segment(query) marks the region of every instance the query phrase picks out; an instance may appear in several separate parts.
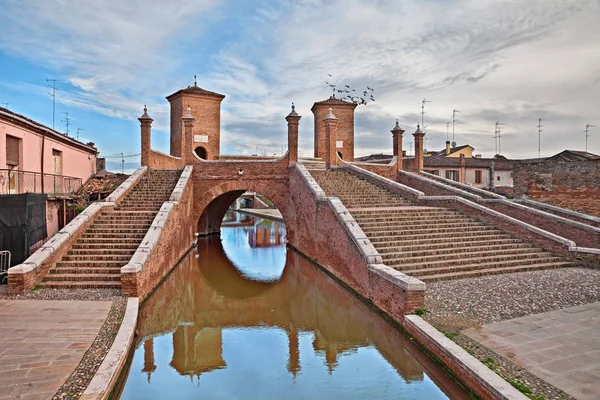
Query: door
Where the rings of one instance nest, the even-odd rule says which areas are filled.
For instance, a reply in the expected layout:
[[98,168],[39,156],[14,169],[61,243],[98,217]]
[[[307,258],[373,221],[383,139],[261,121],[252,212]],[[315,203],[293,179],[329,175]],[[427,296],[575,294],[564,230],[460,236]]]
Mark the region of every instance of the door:
[[62,160],[62,152],[57,150],[52,149],[53,165],[53,193],[56,194],[62,193],[62,184],[61,186],[62,180],[61,172]]

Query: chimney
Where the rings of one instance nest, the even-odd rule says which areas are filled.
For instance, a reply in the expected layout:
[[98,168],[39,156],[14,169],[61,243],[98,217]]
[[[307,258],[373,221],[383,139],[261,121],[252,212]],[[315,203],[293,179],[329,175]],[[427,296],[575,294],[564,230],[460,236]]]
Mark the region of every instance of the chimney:
[[446,141],[446,155],[449,155],[450,153],[451,146],[450,145],[450,141]]
[[142,116],[138,120],[140,121],[141,129],[141,166],[148,166],[149,162],[151,146],[151,125],[153,120],[147,113],[147,109],[144,105],[144,112]]

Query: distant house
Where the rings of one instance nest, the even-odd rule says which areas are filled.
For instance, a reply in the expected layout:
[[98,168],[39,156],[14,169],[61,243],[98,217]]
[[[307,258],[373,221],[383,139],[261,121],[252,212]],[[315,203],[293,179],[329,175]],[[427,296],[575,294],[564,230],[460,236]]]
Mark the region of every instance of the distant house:
[[438,151],[432,151],[425,153],[425,156],[445,157],[456,158],[460,158],[462,155],[466,158],[473,158],[473,152],[474,148],[470,145],[466,145],[451,147],[450,142],[446,142],[446,148],[442,150]]
[[69,221],[69,204],[73,194],[96,172],[97,150],[92,143],[85,144],[21,115],[0,107],[0,195],[14,196],[28,194],[46,195],[46,231],[43,236],[52,236]]

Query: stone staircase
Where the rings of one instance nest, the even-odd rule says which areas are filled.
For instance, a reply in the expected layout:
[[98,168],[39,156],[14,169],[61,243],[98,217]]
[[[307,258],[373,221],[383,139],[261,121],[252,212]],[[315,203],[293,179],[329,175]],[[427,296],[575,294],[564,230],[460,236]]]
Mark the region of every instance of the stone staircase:
[[120,268],[129,262],[145,235],[162,204],[168,200],[181,174],[181,170],[154,170],[150,169],[140,180],[117,207],[98,216],[44,279],[40,286],[44,288],[120,288]]
[[324,170],[325,170],[326,165],[325,161],[321,158],[299,158],[299,163],[303,164],[307,169]]
[[382,257],[384,264],[426,282],[447,280],[534,270],[565,267],[572,264],[556,256],[508,234],[501,230],[452,209],[416,206],[406,199],[356,175],[347,172],[334,170],[325,172],[311,171],[313,176],[328,196],[336,196],[342,201]]

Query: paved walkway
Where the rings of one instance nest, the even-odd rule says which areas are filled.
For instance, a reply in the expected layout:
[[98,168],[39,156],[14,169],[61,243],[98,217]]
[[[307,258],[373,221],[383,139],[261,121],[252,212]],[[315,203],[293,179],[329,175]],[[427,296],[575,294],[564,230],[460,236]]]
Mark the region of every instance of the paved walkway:
[[600,399],[600,302],[599,302],[488,324],[480,328],[472,328],[461,332],[466,335],[574,397],[578,399]]
[[51,398],[68,378],[94,340],[107,317],[112,305],[112,301],[60,301],[38,300],[0,300],[0,399],[46,400]]

